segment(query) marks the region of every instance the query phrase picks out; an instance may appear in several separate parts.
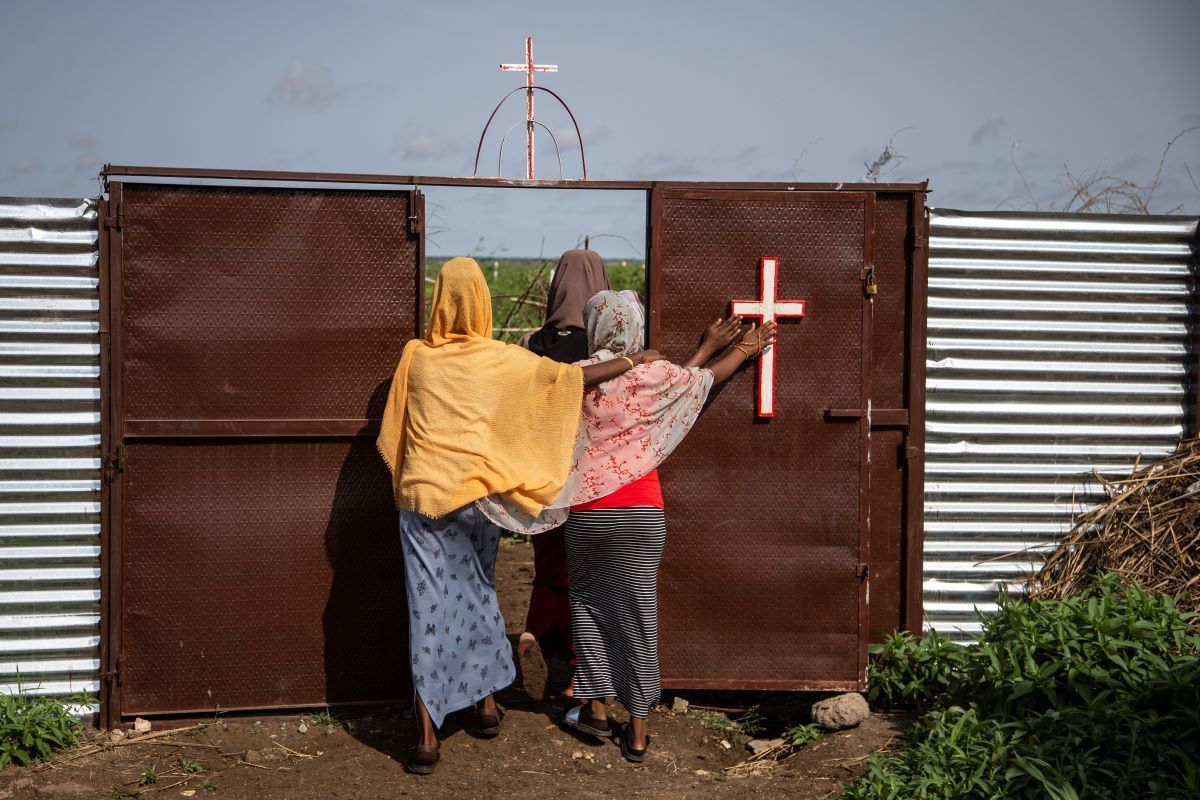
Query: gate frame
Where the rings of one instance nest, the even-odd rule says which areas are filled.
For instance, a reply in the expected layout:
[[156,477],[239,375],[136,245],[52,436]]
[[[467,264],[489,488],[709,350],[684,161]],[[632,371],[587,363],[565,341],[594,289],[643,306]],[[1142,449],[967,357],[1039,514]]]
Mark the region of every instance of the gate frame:
[[[416,191],[429,186],[484,188],[641,191],[645,193],[647,290],[652,304],[655,227],[652,198],[656,190],[674,189],[776,192],[865,193],[868,210],[865,260],[873,255],[875,231],[872,211],[877,194],[910,195],[909,241],[906,246],[908,272],[904,390],[907,419],[879,419],[877,425],[905,425],[903,458],[905,462],[899,570],[900,627],[918,636],[922,631],[923,529],[925,382],[929,217],[925,202],[930,183],[896,183],[583,180],[576,179],[540,180],[349,173],[135,166],[105,164],[100,174],[105,195],[98,202],[100,298],[99,313],[101,412],[101,549],[100,726],[105,729],[120,723],[120,689],[121,615],[112,613],[121,603],[121,513],[113,514],[114,506],[124,509],[121,482],[115,479],[122,469],[122,453],[113,447],[114,431],[120,431],[120,382],[111,381],[112,365],[121,362],[121,342],[113,340],[111,322],[120,315],[120,296],[111,291],[121,280],[120,213],[123,182],[170,183],[229,186],[274,184],[341,184],[327,188],[335,191],[355,185],[407,187]],[[862,391],[869,397],[871,353],[863,351],[864,373]],[[649,314],[649,344],[657,345],[656,315]],[[422,272],[425,258],[425,235],[422,229],[418,246]],[[860,629],[865,627],[870,605],[865,600],[860,609]],[[860,526],[860,537],[869,545],[869,528]],[[417,313],[418,335],[424,323],[423,311]]]

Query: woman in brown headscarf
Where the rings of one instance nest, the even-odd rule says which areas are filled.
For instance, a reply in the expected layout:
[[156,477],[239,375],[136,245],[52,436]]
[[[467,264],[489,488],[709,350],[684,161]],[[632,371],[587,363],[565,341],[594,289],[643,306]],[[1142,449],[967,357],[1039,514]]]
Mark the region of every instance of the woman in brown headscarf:
[[[538,355],[566,363],[582,361],[588,357],[588,342],[584,324],[584,309],[589,299],[601,291],[611,289],[604,263],[598,253],[588,250],[568,250],[560,258],[550,285],[544,327],[523,338],[520,344]],[[569,604],[567,560],[564,539],[564,527],[560,527],[533,537],[535,572],[525,630],[521,637],[519,650],[522,654],[536,641],[547,664],[553,659],[569,662],[573,661]]]

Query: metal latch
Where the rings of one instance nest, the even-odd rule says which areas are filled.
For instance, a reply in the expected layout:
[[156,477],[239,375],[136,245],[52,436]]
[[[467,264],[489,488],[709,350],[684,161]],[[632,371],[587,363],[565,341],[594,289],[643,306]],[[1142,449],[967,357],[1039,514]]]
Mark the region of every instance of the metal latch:
[[103,476],[106,481],[111,482],[114,480],[117,474],[123,471],[123,446],[118,446],[113,453],[106,455],[102,463]]

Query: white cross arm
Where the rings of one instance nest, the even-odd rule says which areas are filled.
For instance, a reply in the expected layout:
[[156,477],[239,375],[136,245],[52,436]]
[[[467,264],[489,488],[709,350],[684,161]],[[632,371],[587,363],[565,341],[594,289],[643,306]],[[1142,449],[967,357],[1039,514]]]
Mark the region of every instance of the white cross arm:
[[535,72],[558,72],[558,65],[534,65],[530,66],[525,64],[501,64],[500,69],[506,71],[526,71],[531,70]]

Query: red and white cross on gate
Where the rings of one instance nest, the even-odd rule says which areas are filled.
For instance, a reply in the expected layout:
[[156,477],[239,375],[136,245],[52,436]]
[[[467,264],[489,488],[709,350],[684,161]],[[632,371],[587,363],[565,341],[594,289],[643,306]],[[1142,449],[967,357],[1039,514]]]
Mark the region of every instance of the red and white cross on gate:
[[[759,318],[762,325],[782,317],[803,317],[805,313],[805,300],[777,300],[779,259],[775,257],[762,257],[760,264],[760,299],[756,301],[736,300],[731,303],[731,314]],[[763,352],[759,360],[757,395],[757,416],[774,417],[774,397],[776,364],[775,353],[776,347],[772,346]]]
[[527,37],[525,41],[525,64],[500,64],[501,71],[522,71],[526,73],[527,98],[527,179],[533,180],[535,175],[534,160],[534,89],[533,76],[535,72],[558,72],[558,65],[538,65],[533,62],[532,47],[532,37]]

